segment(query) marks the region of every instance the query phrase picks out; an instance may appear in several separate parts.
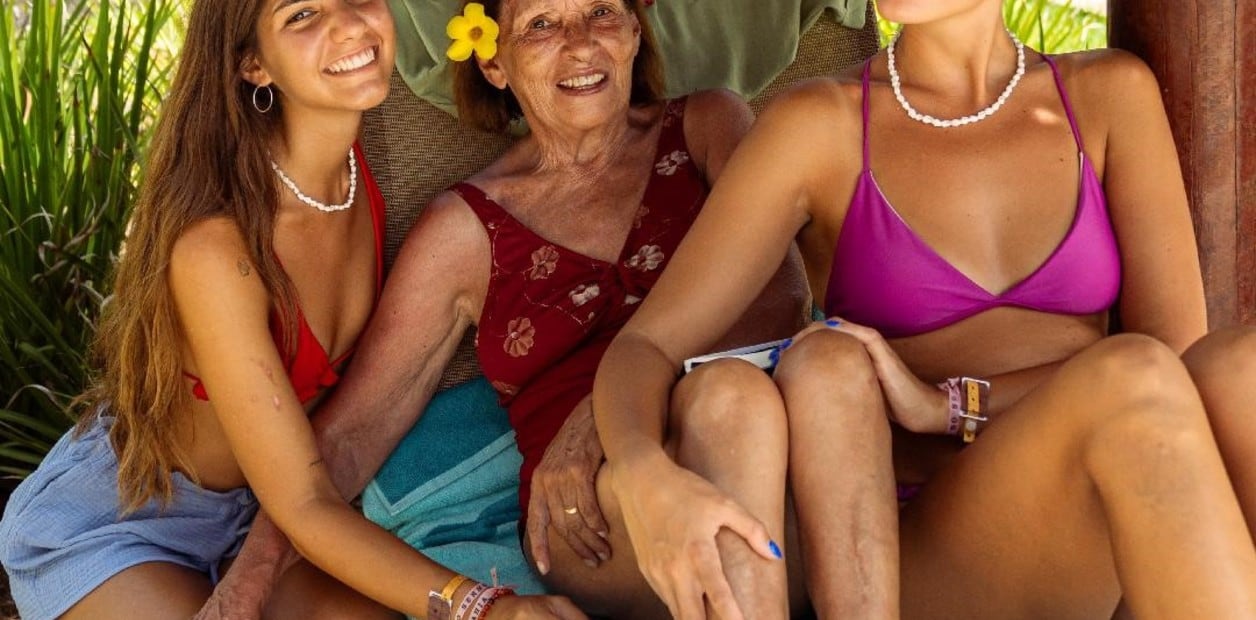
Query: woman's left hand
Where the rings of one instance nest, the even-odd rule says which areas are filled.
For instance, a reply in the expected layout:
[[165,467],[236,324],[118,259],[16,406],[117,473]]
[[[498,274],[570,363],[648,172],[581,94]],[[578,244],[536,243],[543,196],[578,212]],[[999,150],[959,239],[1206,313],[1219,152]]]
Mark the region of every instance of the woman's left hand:
[[596,489],[596,477],[605,457],[595,426],[590,394],[578,404],[547,448],[533,475],[528,510],[528,530],[532,555],[543,575],[550,569],[549,544],[549,527],[552,523],[573,550],[592,568],[609,559],[611,550],[606,538],[608,528],[599,505]]
[[224,573],[200,611],[194,616],[194,620],[246,620],[262,618],[264,609],[281,575],[300,558],[281,531],[274,524],[264,510],[259,510],[251,526],[238,555],[232,559],[224,561],[219,567]]
[[893,421],[911,432],[930,434],[945,434],[949,420],[947,395],[935,386],[927,384],[916,376],[889,345],[879,331],[838,318],[831,318],[823,322],[818,322],[800,332],[800,336],[816,329],[832,329],[850,335],[861,342],[871,358],[888,405],[887,412]]

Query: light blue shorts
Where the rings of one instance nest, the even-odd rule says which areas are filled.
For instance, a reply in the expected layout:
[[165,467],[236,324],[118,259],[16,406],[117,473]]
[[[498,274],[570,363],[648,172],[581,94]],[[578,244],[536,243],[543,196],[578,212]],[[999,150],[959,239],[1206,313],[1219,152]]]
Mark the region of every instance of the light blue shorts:
[[59,616],[109,578],[130,567],[147,562],[168,562],[203,572],[216,583],[219,561],[237,553],[258,506],[253,494],[246,488],[219,493],[205,489],[174,473],[175,498],[164,510],[151,501],[136,511],[121,517],[117,489],[117,460],[107,435],[114,418],[103,417],[86,434],[76,438],[69,432],[58,441],[37,470],[14,490],[0,522],[0,560],[9,576],[12,595],[24,620],[50,620]]

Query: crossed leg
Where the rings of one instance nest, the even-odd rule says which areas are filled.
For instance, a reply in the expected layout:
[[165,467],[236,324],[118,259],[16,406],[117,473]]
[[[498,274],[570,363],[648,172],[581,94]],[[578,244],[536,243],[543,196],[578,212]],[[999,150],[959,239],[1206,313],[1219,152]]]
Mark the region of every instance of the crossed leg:
[[1122,334],[1099,342],[1064,364],[1055,375],[1007,411],[976,441],[935,477],[920,496],[901,513],[902,595],[904,618],[1100,618],[1109,615],[1123,592],[1132,613],[1142,620],[1161,618],[1256,617],[1256,555],[1190,377],[1171,350],[1149,337]]

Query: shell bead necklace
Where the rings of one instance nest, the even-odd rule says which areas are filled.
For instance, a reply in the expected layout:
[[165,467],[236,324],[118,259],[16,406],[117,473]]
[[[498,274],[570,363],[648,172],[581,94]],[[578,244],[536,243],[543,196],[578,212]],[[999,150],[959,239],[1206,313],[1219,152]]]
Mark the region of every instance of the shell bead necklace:
[[993,103],[984,109],[974,114],[952,119],[939,119],[930,115],[920,113],[906,100],[901,89],[901,80],[897,70],[895,52],[896,44],[901,34],[901,30],[891,41],[887,48],[888,71],[893,92],[900,105],[912,119],[935,127],[945,128],[961,126],[984,120],[999,110],[1010,96],[1025,73],[1024,46],[1010,31],[1006,31],[1015,46],[1017,54],[1017,68],[1007,86]]
[[331,205],[315,200],[302,192],[292,180],[283,171],[272,158],[271,167],[286,187],[302,202],[322,212],[329,213],[347,210],[353,203],[355,198],[357,181],[357,170],[355,152],[351,149],[348,156],[350,185],[347,198],[344,203]]

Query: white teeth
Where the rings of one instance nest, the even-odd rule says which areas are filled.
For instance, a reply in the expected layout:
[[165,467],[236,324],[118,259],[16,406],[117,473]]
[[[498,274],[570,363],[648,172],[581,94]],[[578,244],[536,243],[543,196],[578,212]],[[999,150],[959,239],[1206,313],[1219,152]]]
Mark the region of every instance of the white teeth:
[[606,78],[605,74],[598,73],[590,75],[571,78],[560,82],[559,85],[568,88],[582,88],[594,85],[601,82]]
[[375,50],[372,46],[352,56],[336,61],[326,70],[330,73],[335,74],[353,70],[360,68],[370,63],[375,60]]

